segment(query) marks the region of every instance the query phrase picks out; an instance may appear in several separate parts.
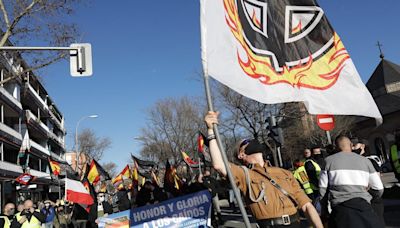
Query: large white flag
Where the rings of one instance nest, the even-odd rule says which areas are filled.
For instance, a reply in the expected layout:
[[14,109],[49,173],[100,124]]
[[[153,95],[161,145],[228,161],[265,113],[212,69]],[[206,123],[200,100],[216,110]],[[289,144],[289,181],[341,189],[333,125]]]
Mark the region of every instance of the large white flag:
[[291,5],[289,0],[201,0],[202,57],[205,74],[209,75],[243,95],[263,103],[279,103],[297,101],[303,101],[310,114],[330,114],[367,116],[382,119],[381,115],[371,95],[363,83],[350,57],[340,39],[327,20],[323,11],[314,0],[297,0],[295,5]]

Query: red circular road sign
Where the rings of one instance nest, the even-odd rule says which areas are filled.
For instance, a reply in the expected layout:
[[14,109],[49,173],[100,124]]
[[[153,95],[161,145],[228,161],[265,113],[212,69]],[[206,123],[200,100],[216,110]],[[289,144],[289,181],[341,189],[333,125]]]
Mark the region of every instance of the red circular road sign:
[[332,115],[325,114],[323,115],[317,115],[317,123],[320,128],[326,131],[330,131],[334,129],[334,122],[335,124],[334,116]]

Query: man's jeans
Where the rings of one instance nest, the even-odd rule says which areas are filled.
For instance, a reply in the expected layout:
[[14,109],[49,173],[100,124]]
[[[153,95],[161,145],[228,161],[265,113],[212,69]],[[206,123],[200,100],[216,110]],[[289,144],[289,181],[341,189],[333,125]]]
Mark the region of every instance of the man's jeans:
[[49,222],[45,223],[45,226],[43,227],[48,228],[53,228],[53,222]]

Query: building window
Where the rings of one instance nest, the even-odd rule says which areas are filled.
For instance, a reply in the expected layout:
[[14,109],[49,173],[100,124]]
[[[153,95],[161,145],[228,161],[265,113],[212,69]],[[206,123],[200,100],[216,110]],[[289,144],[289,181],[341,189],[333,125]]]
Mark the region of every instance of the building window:
[[39,171],[43,172],[47,172],[49,164],[48,161],[49,160],[41,159],[41,170]]
[[36,156],[32,154],[30,154],[29,157],[29,167],[32,169],[40,171],[39,158]]
[[3,151],[4,155],[4,161],[15,164],[17,163],[17,158],[19,150],[19,149],[10,146],[4,143],[3,145],[4,145]]

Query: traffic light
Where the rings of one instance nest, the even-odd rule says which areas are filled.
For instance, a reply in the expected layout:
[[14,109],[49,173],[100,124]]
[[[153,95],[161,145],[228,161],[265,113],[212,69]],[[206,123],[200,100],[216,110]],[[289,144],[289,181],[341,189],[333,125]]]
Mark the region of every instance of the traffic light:
[[71,48],[75,48],[78,50],[71,50],[70,53],[70,71],[72,76],[77,77],[83,77],[90,76],[93,74],[92,65],[92,57],[91,44],[87,43],[77,43],[69,45]]
[[268,136],[271,137],[278,146],[282,146],[284,143],[284,139],[282,129],[277,125],[275,116],[270,116],[268,119],[269,125],[269,129],[270,131]]

